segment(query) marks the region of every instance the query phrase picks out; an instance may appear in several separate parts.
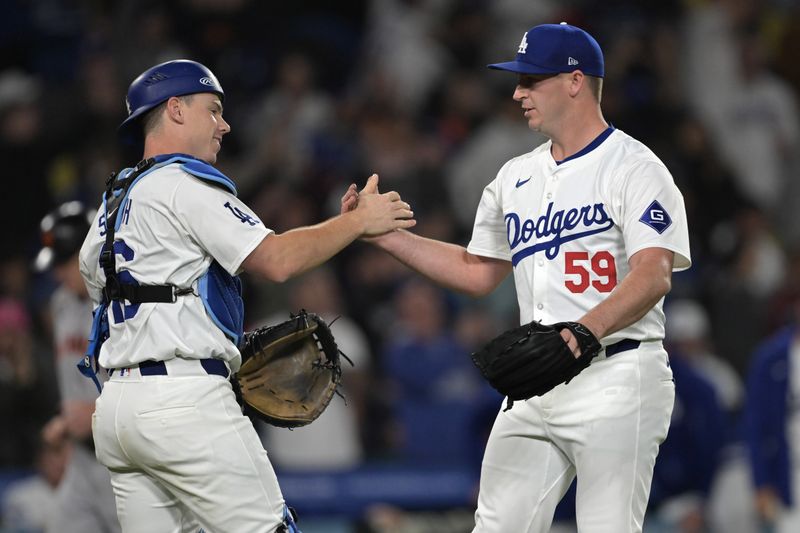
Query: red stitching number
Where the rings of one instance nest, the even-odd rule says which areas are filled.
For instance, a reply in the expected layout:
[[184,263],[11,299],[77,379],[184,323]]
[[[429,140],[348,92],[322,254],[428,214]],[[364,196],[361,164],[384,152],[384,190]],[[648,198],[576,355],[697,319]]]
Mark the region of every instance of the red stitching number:
[[[566,279],[565,285],[572,293],[582,293],[586,291],[590,284],[599,292],[603,293],[612,291],[617,283],[617,275],[614,257],[607,251],[596,252],[590,259],[588,252],[565,252],[565,274],[577,276],[577,279]],[[591,273],[595,274],[595,279],[593,279],[587,266],[591,268]],[[588,265],[583,264],[588,261]]]

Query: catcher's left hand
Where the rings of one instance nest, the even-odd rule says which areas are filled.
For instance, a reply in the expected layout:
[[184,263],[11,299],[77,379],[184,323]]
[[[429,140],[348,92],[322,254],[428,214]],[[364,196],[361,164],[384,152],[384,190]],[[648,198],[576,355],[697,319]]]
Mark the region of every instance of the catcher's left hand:
[[336,392],[341,380],[340,352],[326,322],[317,315],[302,310],[298,315],[290,315],[290,319],[278,325],[263,327],[246,334],[244,346],[241,350],[242,364],[239,372],[232,377],[232,381],[242,401],[253,410],[255,415],[273,425],[281,427],[297,427],[309,424],[323,412]]
[[[562,322],[551,325],[544,325],[538,322],[531,322],[508,331],[495,338],[480,350],[472,354],[473,361],[490,384],[502,394],[508,397],[508,408],[512,407],[514,400],[524,400],[545,394],[559,384],[567,383],[589,365],[592,359],[599,353],[601,346],[596,337],[582,324],[575,322]],[[572,332],[578,343],[581,355],[576,357],[559,332],[566,328]]]

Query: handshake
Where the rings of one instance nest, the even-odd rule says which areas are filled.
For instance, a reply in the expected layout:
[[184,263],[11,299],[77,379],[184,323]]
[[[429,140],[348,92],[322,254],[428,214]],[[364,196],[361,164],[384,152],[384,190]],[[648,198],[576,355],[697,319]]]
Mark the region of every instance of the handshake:
[[351,213],[362,218],[362,237],[376,237],[400,229],[407,229],[416,225],[410,205],[402,200],[398,192],[393,191],[381,194],[378,190],[379,176],[373,173],[369,178],[364,188],[359,192],[355,184],[351,184],[341,200],[341,215]]

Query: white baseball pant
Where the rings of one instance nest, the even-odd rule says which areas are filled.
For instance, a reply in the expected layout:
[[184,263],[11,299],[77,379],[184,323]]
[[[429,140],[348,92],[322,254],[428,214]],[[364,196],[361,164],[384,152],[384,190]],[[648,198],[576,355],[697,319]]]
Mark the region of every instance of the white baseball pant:
[[578,531],[594,533],[641,533],[658,446],[666,438],[674,401],[674,384],[666,353],[660,342],[644,342],[637,348],[606,357],[603,353],[586,369],[567,384],[558,386],[543,396],[515,403],[511,410],[499,413],[489,438],[482,466],[479,497],[474,533],[544,533],[550,529],[555,508],[577,474],[576,510]]
[[125,533],[196,533],[201,525],[207,533],[234,531],[272,533],[282,524],[284,501],[275,474],[260,440],[249,419],[242,415],[228,380],[220,376],[205,374],[198,361],[172,360],[166,367],[176,369],[175,375],[142,376],[137,368],[114,372],[97,401],[93,422],[97,459],[110,470],[120,524]]

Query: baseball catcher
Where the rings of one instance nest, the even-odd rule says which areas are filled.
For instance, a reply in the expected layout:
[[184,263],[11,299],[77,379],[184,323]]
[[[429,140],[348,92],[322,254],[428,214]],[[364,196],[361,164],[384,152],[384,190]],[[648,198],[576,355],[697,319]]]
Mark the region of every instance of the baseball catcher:
[[[577,322],[561,322],[550,325],[544,325],[538,322],[532,322],[505,332],[489,342],[480,350],[472,354],[473,361],[490,384],[502,394],[508,397],[506,410],[511,408],[515,400],[526,400],[534,396],[542,395],[561,383],[567,383],[587,367],[600,350],[601,346],[597,338],[583,325]],[[566,328],[572,331],[578,342],[581,354],[577,359],[559,333]]]
[[277,325],[263,327],[247,334],[241,351],[242,363],[240,370],[232,379],[237,395],[245,406],[253,411],[256,416],[275,426],[291,428],[307,425],[316,419],[329,404],[341,381],[340,355],[347,357],[339,351],[328,324],[317,315],[302,310],[297,314],[291,314],[289,319]]

